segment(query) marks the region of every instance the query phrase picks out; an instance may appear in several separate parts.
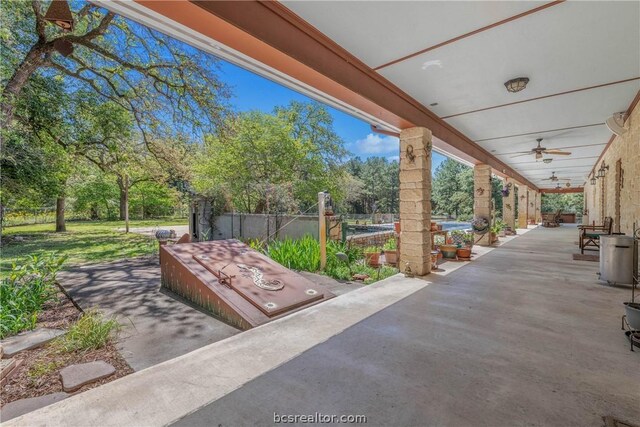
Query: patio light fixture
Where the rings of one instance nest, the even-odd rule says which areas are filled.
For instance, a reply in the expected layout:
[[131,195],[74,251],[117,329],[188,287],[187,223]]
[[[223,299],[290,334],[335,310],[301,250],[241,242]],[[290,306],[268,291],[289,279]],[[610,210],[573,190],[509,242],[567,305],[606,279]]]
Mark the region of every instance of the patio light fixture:
[[544,158],[543,161],[543,163],[547,164],[551,163],[553,159],[551,158]]
[[596,183],[596,178],[594,175],[590,180],[591,185],[595,185]]
[[597,176],[599,178],[605,178],[606,170],[610,169],[608,168],[610,167],[603,162],[601,166],[598,171]]
[[514,93],[519,92],[526,88],[527,85],[529,81],[529,78],[525,77],[519,77],[506,81],[504,84],[508,92]]
[[50,5],[43,19],[56,25],[66,32],[69,32],[73,30],[73,17],[69,5],[66,0],[53,0]]

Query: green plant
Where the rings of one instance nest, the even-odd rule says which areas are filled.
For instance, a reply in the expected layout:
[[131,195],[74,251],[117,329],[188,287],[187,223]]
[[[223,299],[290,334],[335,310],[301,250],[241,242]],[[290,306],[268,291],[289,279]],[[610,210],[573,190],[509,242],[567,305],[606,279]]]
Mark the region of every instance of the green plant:
[[496,233],[496,234],[501,232],[501,231],[505,229],[506,225],[506,224],[504,221],[500,220],[496,220],[494,224],[491,228],[491,232]]
[[381,249],[379,246],[369,246],[365,248],[363,252],[366,253],[380,253]]
[[244,242],[245,243],[255,250],[264,254],[266,250],[264,242],[261,240],[256,238],[254,239],[249,239]]
[[103,314],[96,310],[91,310],[84,313],[80,319],[73,324],[65,335],[55,340],[53,346],[61,352],[70,352],[78,350],[87,350],[100,348],[107,344],[122,327],[115,318],[105,318]]
[[57,361],[53,361],[45,362],[41,361],[35,363],[28,372],[27,376],[32,379],[38,379],[43,376],[55,370],[64,363],[63,362]]
[[397,242],[395,238],[391,238],[384,244],[383,249],[383,250],[388,251],[393,251],[398,249],[397,246]]
[[30,255],[27,262],[19,266],[14,263],[8,276],[0,281],[0,338],[15,334],[21,331],[35,328],[38,314],[45,303],[55,298],[56,293],[55,282],[55,277],[66,257],[59,257],[52,253],[43,253],[35,255]]
[[271,242],[266,249],[266,254],[275,261],[290,269],[314,272],[320,270],[320,250],[319,243],[311,236],[307,235],[300,239],[295,240],[288,238]]

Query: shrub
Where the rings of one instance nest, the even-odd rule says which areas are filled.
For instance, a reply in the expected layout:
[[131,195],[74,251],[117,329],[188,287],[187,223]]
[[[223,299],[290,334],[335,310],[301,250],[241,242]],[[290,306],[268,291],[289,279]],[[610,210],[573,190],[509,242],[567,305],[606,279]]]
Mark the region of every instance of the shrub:
[[70,352],[78,350],[88,350],[101,348],[107,344],[122,327],[115,318],[106,319],[101,313],[96,310],[91,310],[84,313],[80,319],[73,324],[65,335],[57,339],[54,343],[54,347],[63,352]]
[[55,287],[55,281],[56,275],[66,257],[59,257],[52,253],[45,253],[30,256],[28,262],[20,266],[13,264],[10,274],[0,282],[0,339],[25,330],[33,329],[36,325],[38,315],[45,303],[55,298],[57,291]]
[[315,240],[312,236],[304,236],[303,238],[295,240],[288,238],[271,242],[267,247],[266,254],[275,261],[291,269],[315,272],[320,269],[320,251],[319,242]]
[[[294,240],[289,238],[279,241],[274,241],[267,246],[265,253],[275,261],[291,269],[303,271],[316,272],[320,271],[320,243],[311,236],[306,236],[301,239]],[[323,273],[337,280],[352,280],[352,273],[368,274],[371,278],[364,283],[371,283],[377,280],[378,270],[370,267],[359,261],[363,255],[359,249],[348,247],[344,242],[328,241],[327,246],[327,262]],[[396,269],[384,266],[380,270],[380,280],[397,273]],[[340,252],[346,254],[349,260],[347,264],[335,255]],[[374,247],[373,252],[380,252],[380,247]]]
[[382,250],[391,251],[397,250],[397,243],[395,238],[390,238],[384,245]]

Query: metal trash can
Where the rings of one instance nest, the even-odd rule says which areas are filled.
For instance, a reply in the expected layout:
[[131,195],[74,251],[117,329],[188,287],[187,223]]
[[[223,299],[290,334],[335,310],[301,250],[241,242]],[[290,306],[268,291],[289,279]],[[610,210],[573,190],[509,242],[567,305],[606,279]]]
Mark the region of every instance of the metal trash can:
[[631,285],[633,280],[633,250],[634,240],[632,237],[623,235],[601,235],[599,239],[600,250],[599,255],[600,270],[599,274],[600,280],[607,282],[609,284],[627,284]]

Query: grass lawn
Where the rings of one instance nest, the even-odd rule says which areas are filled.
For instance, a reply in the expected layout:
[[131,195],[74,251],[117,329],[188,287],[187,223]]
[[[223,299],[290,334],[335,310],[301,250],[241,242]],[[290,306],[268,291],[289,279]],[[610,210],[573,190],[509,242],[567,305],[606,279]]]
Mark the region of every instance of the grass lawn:
[[[55,224],[41,224],[6,227],[2,232],[3,237],[2,252],[0,262],[0,274],[4,276],[10,269],[13,261],[19,264],[31,254],[43,251],[55,251],[59,254],[68,256],[63,268],[80,264],[91,263],[129,258],[157,253],[158,244],[154,238],[134,233],[126,234],[118,229],[124,229],[124,221],[84,221],[80,222],[67,222],[67,233],[54,233]],[[187,225],[187,219],[165,220],[130,220],[130,227],[165,227],[175,225]],[[15,241],[14,236],[21,236],[24,241]]]

